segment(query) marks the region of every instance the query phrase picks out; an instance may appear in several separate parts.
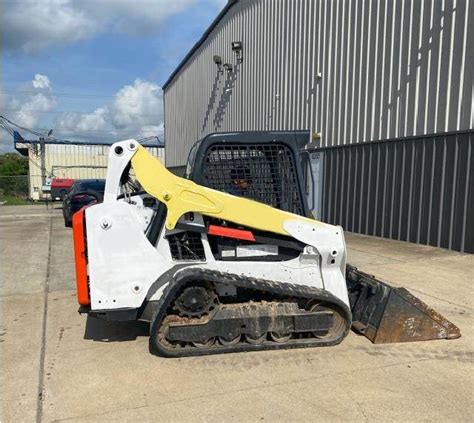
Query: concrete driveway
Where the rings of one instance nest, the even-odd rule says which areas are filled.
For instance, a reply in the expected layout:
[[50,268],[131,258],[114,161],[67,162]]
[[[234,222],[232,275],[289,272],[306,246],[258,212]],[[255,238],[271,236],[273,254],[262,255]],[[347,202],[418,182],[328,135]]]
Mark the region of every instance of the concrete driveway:
[[347,234],[350,262],[394,284],[403,285],[460,327],[463,337],[457,340],[373,346],[366,338],[351,333],[341,345],[330,348],[261,352],[178,359],[162,359],[148,353],[147,325],[140,323],[109,324],[77,314],[71,230],[64,228],[61,211],[48,209],[44,206],[1,206],[0,211],[1,273],[1,418],[1,422],[64,421],[166,421],[189,422],[246,421],[472,421],[474,384],[473,373],[474,330],[472,292],[474,256],[434,248]]

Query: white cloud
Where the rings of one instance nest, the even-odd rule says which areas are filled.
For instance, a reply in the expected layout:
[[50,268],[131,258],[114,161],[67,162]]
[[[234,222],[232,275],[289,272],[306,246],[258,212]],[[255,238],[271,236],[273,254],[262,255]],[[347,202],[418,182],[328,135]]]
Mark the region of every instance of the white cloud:
[[66,44],[87,38],[97,32],[98,22],[87,15],[84,10],[79,9],[69,0],[26,0],[9,2],[7,6],[3,7],[1,20],[2,26],[3,44],[6,49],[21,49],[26,52],[33,52],[43,49],[52,44]]
[[124,87],[116,94],[114,103],[112,107],[114,115],[113,121],[115,126],[119,128],[125,128],[135,124],[146,125],[157,121],[157,117],[161,122],[163,118],[162,97],[162,91],[160,87],[153,83],[136,79],[133,85],[129,85]]
[[46,75],[36,74],[32,82],[33,87],[36,88],[45,89],[49,89],[50,87],[50,82],[49,78]]
[[163,101],[161,87],[152,82],[136,79],[132,85],[126,85],[115,94],[114,99],[110,104],[103,105],[90,114],[83,114],[71,112],[61,114],[58,118],[56,129],[66,136],[85,139],[84,133],[86,132],[89,139],[113,141],[130,137],[137,138],[158,135],[162,139],[163,129]]
[[[36,74],[30,85],[32,93],[26,97],[0,97],[0,115],[4,109],[8,109],[6,116],[14,122],[27,128],[52,127],[54,131],[53,136],[61,138],[76,140],[105,141],[115,141],[130,138],[140,138],[152,136],[159,136],[163,141],[163,99],[161,87],[152,82],[139,79],[117,91],[112,101],[97,108],[92,113],[62,112],[52,122],[48,117],[58,106],[50,80],[46,75]],[[12,137],[6,132],[0,130],[0,151],[11,150],[13,146]],[[30,135],[22,132],[23,137]]]
[[[32,81],[27,96],[22,96],[4,95],[0,96],[0,114],[4,114],[12,121],[22,126],[30,128],[36,128],[43,121],[45,116],[56,107],[57,102],[51,90],[51,84],[49,79],[46,75],[36,74]],[[11,135],[0,129],[0,143],[1,141],[0,151],[9,151],[13,149],[13,143]]]
[[100,1],[92,0],[83,0],[83,6],[90,16],[94,15],[107,22],[111,29],[123,32],[135,34],[150,33],[156,32],[158,28],[166,18],[181,12],[197,1],[195,0],[140,0],[139,2],[128,0],[104,0]]
[[8,6],[3,5],[0,20],[0,24],[2,28],[3,47],[8,50],[20,49],[28,53],[35,52],[46,48],[51,45],[66,45],[81,40],[91,38],[98,33],[108,31],[116,31],[134,34],[152,33],[157,31],[166,18],[183,11],[198,0],[142,0],[138,1],[124,0],[83,0],[79,1],[69,0],[23,0],[8,2]]
[[8,113],[6,113],[11,120],[25,127],[34,128],[46,113],[54,109],[57,104],[56,100],[50,89],[50,80],[46,75],[36,74],[31,83],[34,89],[30,89],[29,93],[26,97],[22,96],[4,96],[1,106],[6,109],[8,104]]
[[30,127],[35,127],[41,116],[55,107],[56,101],[50,96],[46,95],[42,93],[38,93],[33,95],[25,102],[19,105],[18,109],[14,112],[12,120],[19,123],[23,126]]

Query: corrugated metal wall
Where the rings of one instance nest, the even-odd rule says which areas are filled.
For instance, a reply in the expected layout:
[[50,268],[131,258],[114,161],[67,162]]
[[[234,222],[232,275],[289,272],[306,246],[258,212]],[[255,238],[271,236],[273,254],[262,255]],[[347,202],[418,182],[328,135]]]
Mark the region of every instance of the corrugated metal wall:
[[[87,145],[45,144],[45,159],[46,175],[50,177],[80,179],[105,179],[108,160],[108,155],[110,146],[106,145]],[[42,188],[41,173],[41,157],[39,153],[40,149],[39,144],[33,144],[29,150],[29,175],[30,197],[32,197],[36,187],[38,192]],[[164,148],[150,147],[145,148],[155,156],[160,157],[164,162]]]
[[[329,146],[473,128],[474,10],[473,1],[467,0],[240,0],[232,7],[165,89],[165,129],[167,166],[182,166],[193,142],[211,132],[241,130],[309,129],[322,134],[322,145]],[[215,54],[234,66],[233,71],[220,73],[212,60]],[[239,64],[231,48],[231,41],[243,41],[243,63]]]
[[324,170],[322,205],[322,221],[341,225],[348,231],[430,245],[474,253],[474,162],[473,158],[474,140],[474,131],[460,133],[363,144],[322,149]]

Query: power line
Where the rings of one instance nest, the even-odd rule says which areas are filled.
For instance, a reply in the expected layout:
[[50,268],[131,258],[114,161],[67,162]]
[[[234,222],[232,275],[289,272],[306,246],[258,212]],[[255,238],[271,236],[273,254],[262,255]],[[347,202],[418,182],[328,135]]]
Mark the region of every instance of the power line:
[[[108,129],[79,129],[73,128],[75,129],[59,128],[54,128],[54,133],[61,132],[92,132],[90,133],[99,132],[106,132],[111,133],[116,132],[121,133],[125,132],[129,132],[131,130],[128,128],[118,129],[114,128]],[[32,128],[33,130],[45,132],[47,131],[51,128]]]
[[[116,99],[118,95],[107,95],[85,94],[61,93],[51,92],[47,92],[48,95],[60,97],[81,98],[87,99],[91,98],[95,98]],[[8,94],[18,94],[22,95],[41,94],[46,94],[42,91],[28,90],[16,90],[0,89],[0,93],[1,92]],[[120,100],[130,100],[153,101],[162,101],[162,98],[145,98],[144,96],[134,97],[127,97],[119,96]]]
[[[0,127],[7,131],[10,135],[14,136],[14,132],[16,132],[16,129],[29,133],[41,138],[46,138],[45,142],[50,141],[56,141],[65,144],[80,144],[80,141],[74,141],[51,136],[47,136],[43,133],[49,129],[36,128],[28,128],[20,125],[12,121],[5,117],[0,115]],[[158,135],[141,138],[136,141],[144,142],[156,139],[159,143],[164,144],[161,140]],[[112,133],[112,130],[85,130],[74,130],[74,132],[103,132]],[[69,132],[69,130],[62,130],[58,129],[57,132]],[[127,129],[115,131],[118,132],[123,132],[127,130]]]
[[[38,109],[29,109],[29,107],[26,111],[30,112],[41,113],[71,113],[85,115],[96,115],[96,113],[94,112],[79,111],[69,110],[49,110],[49,111]],[[2,111],[6,111],[17,112],[21,111],[21,109],[15,108],[17,109],[11,108],[3,108]],[[141,113],[139,114],[134,114],[133,117],[140,116],[155,116],[158,114],[145,114]],[[112,117],[115,116],[130,116],[130,114],[126,114],[114,113],[116,114],[107,115]]]
[[[62,133],[78,132],[93,133],[100,132],[113,133],[115,132],[120,133],[124,133],[130,132],[130,128],[116,129],[80,129],[54,128],[55,133],[61,132]],[[46,132],[52,128],[30,128],[40,134],[36,136],[44,137]],[[27,131],[24,129],[21,130],[32,133],[31,131]],[[160,135],[164,132],[159,132]],[[1,125],[0,123],[0,127],[2,127]]]

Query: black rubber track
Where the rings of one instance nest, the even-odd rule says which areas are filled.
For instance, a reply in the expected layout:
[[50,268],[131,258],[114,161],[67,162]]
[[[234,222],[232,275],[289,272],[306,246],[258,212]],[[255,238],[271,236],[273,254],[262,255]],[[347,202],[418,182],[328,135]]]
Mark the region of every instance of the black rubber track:
[[[149,344],[151,353],[157,355],[165,357],[180,357],[263,350],[331,346],[339,344],[347,335],[351,326],[351,313],[349,307],[336,297],[326,291],[312,287],[271,281],[215,271],[190,267],[178,271],[170,281],[157,305],[155,314],[150,324],[150,339]],[[331,304],[345,319],[345,327],[338,339],[304,339],[299,342],[285,343],[271,343],[255,345],[246,343],[241,343],[231,346],[218,345],[207,348],[186,347],[171,349],[158,342],[158,334],[161,324],[166,317],[166,313],[180,289],[188,283],[198,281],[206,281],[231,285],[244,288],[257,290],[275,295],[299,299],[315,300]]]

